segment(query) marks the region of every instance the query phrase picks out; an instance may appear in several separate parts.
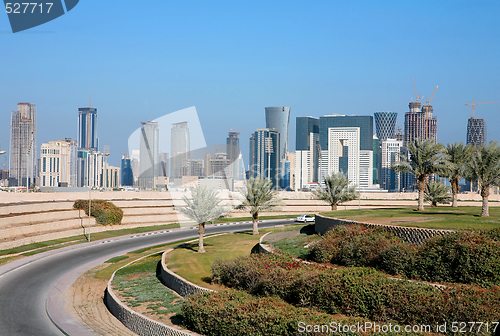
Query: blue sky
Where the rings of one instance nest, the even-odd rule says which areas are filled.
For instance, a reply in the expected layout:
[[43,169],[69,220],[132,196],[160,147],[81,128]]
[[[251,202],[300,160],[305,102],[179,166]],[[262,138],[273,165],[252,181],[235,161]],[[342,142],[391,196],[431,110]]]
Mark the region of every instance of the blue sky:
[[[496,1],[232,1],[104,1],[82,0],[74,9],[58,19],[24,32],[12,34],[6,13],[0,13],[0,133],[2,150],[8,150],[10,111],[15,110],[19,101],[37,104],[38,126],[38,144],[66,137],[76,138],[77,108],[87,106],[89,93],[93,91],[92,106],[98,107],[98,134],[101,145],[111,145],[110,164],[119,165],[120,154],[126,151],[128,136],[144,121],[195,105],[207,143],[224,143],[230,128],[239,129],[244,160],[248,159],[248,140],[252,131],[265,125],[264,106],[291,106],[290,148],[295,149],[295,117],[308,115],[317,117],[333,113],[371,115],[377,111],[395,111],[399,113],[398,124],[402,125],[410,100],[414,95],[411,80],[413,76],[418,92],[429,99],[436,84],[440,85],[432,102],[438,122],[438,142],[465,141],[467,119],[472,115],[472,108],[464,103],[500,101],[499,81],[500,75],[500,3]],[[500,104],[477,106],[476,116],[485,118],[488,125],[488,140],[500,141],[496,125],[500,123]],[[8,161],[5,155],[0,160],[1,165]]]

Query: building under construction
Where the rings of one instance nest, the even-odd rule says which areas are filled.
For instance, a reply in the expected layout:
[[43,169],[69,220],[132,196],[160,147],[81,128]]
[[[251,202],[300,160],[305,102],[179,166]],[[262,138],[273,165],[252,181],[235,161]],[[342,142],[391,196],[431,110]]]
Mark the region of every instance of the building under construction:
[[467,144],[471,144],[477,146],[481,146],[486,144],[486,124],[485,119],[472,117],[468,119],[467,132]]
[[432,139],[436,142],[437,140],[437,119],[433,115],[433,107],[428,104],[424,104],[424,106],[419,102],[411,102],[409,105],[410,111],[405,113],[405,145],[417,139],[423,140]]

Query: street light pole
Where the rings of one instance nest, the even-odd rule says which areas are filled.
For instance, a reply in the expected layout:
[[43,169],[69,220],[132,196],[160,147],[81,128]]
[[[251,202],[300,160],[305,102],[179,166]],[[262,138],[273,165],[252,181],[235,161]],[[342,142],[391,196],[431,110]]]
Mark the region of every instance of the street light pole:
[[89,208],[88,213],[89,213],[88,232],[88,242],[91,242],[91,193],[90,174],[90,152],[88,152],[87,155],[88,173],[88,178],[87,178],[89,189]]

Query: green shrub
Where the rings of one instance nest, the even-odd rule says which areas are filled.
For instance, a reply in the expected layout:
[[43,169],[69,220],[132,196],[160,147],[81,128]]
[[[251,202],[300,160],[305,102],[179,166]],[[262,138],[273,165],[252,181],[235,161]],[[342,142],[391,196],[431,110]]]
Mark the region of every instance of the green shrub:
[[365,228],[358,225],[339,226],[327,232],[323,240],[314,245],[309,256],[311,260],[321,263],[328,262],[345,266],[361,266],[372,267],[394,275],[402,275],[408,278],[436,282],[450,282],[488,286],[500,284],[500,229],[479,232],[469,231],[460,231],[442,236],[437,236],[418,246],[403,242],[393,234],[382,229]]
[[[103,225],[114,224],[120,224],[123,217],[123,211],[118,207],[112,203],[104,200],[100,200],[96,199],[91,201],[91,216],[96,217],[96,222]],[[75,209],[84,210],[86,215],[88,216],[89,204],[89,200],[79,200],[74,203],[73,208]]]
[[378,262],[375,266],[376,268],[393,275],[403,275],[409,278],[418,278],[418,276],[414,269],[414,265],[413,264],[416,257],[417,249],[413,245],[405,243],[399,243],[384,249],[381,253]]
[[263,297],[276,296],[296,306],[313,307],[329,314],[342,314],[361,317],[376,321],[388,321],[392,320],[408,324],[424,323],[429,324],[458,321],[491,321],[500,315],[500,288],[483,289],[471,286],[459,285],[442,291],[429,285],[388,278],[385,274],[369,268],[351,268],[331,269],[317,265],[308,265],[295,262],[291,259],[268,255],[260,255],[240,258],[232,261],[219,260],[216,266],[212,268],[214,281],[230,287],[245,290],[252,294]]
[[[277,298],[256,298],[242,291],[226,290],[219,292],[213,292],[193,295],[187,298],[184,303],[182,309],[183,322],[186,327],[193,331],[209,336],[222,336],[232,335],[236,336],[289,335],[301,335],[305,334],[324,335],[331,335],[335,333],[326,331],[326,326],[332,323],[337,323],[351,325],[362,324],[366,321],[360,318],[329,315],[306,308],[297,308]],[[311,333],[299,332],[299,322],[311,325],[324,326],[325,330]],[[354,332],[347,332],[343,335],[367,335]],[[397,335],[394,333],[383,333],[384,336]],[[408,335],[418,335],[416,334],[404,334]]]
[[434,237],[430,239],[418,249],[417,257],[414,263],[415,271],[421,279],[429,281],[472,283],[484,286],[498,285],[500,282],[500,242],[492,240],[488,234],[482,234],[477,232],[465,231],[460,231],[440,237]]
[[402,240],[387,230],[367,228],[360,225],[350,225],[348,226],[338,226],[327,232],[324,240],[314,245],[311,252],[311,259],[319,263],[327,262],[347,266],[375,266],[379,261],[380,256],[383,251],[401,242]]

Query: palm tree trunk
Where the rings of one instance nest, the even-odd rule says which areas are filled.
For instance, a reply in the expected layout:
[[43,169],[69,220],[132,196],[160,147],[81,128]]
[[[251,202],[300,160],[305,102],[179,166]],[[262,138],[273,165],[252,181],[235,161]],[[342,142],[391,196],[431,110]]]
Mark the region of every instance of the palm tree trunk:
[[253,235],[257,235],[259,234],[258,227],[259,214],[257,213],[256,213],[252,215],[253,225]]
[[199,226],[199,242],[198,253],[204,253],[205,251],[203,241],[203,237],[205,230],[205,223],[200,223]]
[[418,198],[418,211],[424,211],[424,193],[426,186],[426,180],[425,178],[422,180],[419,179],[417,186],[418,186],[419,197]]
[[459,186],[459,182],[458,178],[454,178],[456,177],[452,178],[451,183],[453,198],[452,207],[458,207],[458,198]]
[[489,207],[488,203],[489,193],[489,188],[483,188],[482,190],[481,188],[482,204],[482,211],[480,216],[483,217],[488,217],[489,215]]

